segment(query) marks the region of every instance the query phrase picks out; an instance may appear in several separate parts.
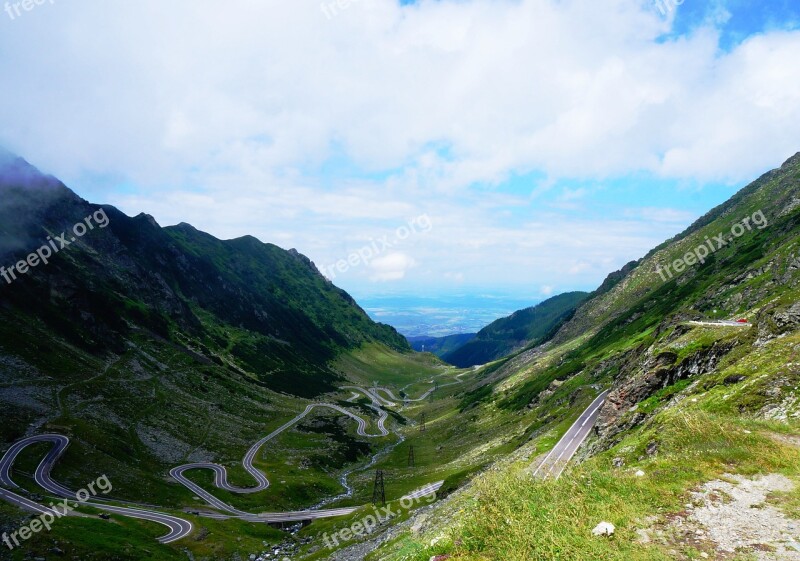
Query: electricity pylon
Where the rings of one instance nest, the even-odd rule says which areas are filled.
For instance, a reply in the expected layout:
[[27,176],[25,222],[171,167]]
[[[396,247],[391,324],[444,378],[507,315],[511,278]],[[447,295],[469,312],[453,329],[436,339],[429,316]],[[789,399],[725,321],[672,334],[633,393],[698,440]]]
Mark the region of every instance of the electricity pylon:
[[385,489],[384,482],[384,474],[382,470],[377,470],[374,485],[373,493],[372,504],[376,505],[380,501],[382,505],[386,505]]

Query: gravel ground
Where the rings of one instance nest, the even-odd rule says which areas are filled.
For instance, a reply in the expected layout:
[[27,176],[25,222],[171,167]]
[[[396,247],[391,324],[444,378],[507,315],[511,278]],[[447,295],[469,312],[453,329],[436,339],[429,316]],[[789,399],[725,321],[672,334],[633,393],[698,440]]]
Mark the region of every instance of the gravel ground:
[[693,538],[712,547],[719,559],[732,558],[736,552],[749,552],[759,560],[800,561],[800,521],[792,519],[766,501],[770,493],[791,491],[796,485],[783,475],[771,474],[751,479],[742,476],[724,475],[724,480],[715,480],[704,484],[700,490],[692,493],[692,504],[687,506],[684,531],[690,526]]

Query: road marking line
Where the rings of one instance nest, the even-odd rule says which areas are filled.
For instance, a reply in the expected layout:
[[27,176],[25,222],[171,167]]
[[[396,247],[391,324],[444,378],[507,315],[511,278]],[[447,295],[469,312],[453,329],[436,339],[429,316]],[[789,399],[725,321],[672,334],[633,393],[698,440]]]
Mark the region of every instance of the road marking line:
[[[557,451],[561,450],[560,454],[553,464],[545,472],[542,479],[546,479],[548,475],[551,475],[566,451],[581,431],[581,430],[597,411],[604,405],[608,389],[597,396],[587,408],[570,427],[545,458],[534,471],[533,476],[535,477]],[[574,428],[575,432],[567,443],[562,449],[563,444],[570,435]],[[577,425],[583,418],[589,412],[582,424],[578,427]],[[581,440],[581,444],[588,434],[588,431]],[[563,468],[556,477],[559,478]],[[575,451],[566,462],[568,463]]]

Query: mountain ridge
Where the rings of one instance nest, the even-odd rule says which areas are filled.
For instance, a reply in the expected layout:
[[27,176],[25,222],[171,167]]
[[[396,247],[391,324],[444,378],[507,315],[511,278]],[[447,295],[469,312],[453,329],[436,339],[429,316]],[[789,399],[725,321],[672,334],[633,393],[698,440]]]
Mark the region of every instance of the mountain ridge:
[[[729,554],[714,539],[715,526],[695,520],[697,489],[733,477],[749,480],[757,475],[800,477],[796,436],[800,430],[800,405],[796,393],[800,379],[797,358],[800,347],[800,153],[756,179],[680,233],[608,277],[546,344],[530,348],[477,369],[475,379],[464,386],[458,411],[477,426],[508,413],[526,421],[528,440],[519,450],[425,515],[432,523],[420,532],[406,531],[378,551],[381,559],[424,561],[435,555],[464,559],[539,559],[544,552],[569,552],[569,558],[643,561],[677,559],[715,558]],[[606,395],[595,428],[577,454],[578,461],[557,480],[535,481],[530,476],[558,439],[600,394]],[[750,541],[745,532],[738,532],[737,556],[780,551],[784,538]],[[592,529],[602,520],[612,521],[616,527],[612,542],[593,536]],[[772,498],[757,507],[777,508],[798,523],[797,512]],[[458,512],[457,523],[448,523],[448,514]],[[422,526],[421,516],[411,524]]]
[[[131,218],[109,205],[91,205],[54,178],[43,175],[19,157],[0,170],[0,190],[3,196],[0,235],[0,260],[11,265],[60,230],[66,232],[88,214],[102,210],[110,220],[106,228],[93,230],[53,257],[48,265],[31,270],[0,293],[4,306],[24,311],[33,303],[41,318],[59,318],[71,325],[61,332],[84,333],[73,341],[98,350],[104,347],[118,350],[131,325],[139,325],[169,340],[173,331],[185,330],[217,354],[226,354],[229,361],[257,373],[278,390],[304,393],[329,391],[337,375],[326,366],[341,349],[352,349],[374,340],[402,353],[411,351],[406,341],[391,327],[373,322],[349,294],[326,281],[310,260],[295,250],[287,251],[249,236],[222,241],[185,223],[163,228],[145,212]],[[248,341],[227,341],[213,334],[226,326],[246,329],[257,336]],[[314,371],[319,378],[319,387],[312,391]],[[305,382],[293,383],[293,376]]]
[[515,312],[504,318],[499,318],[478,332],[474,338],[457,348],[445,353],[442,357],[445,361],[460,367],[469,367],[490,362],[508,355],[527,346],[541,344],[551,337],[564,321],[570,318],[575,309],[586,297],[588,293],[576,291],[557,295],[535,305]]

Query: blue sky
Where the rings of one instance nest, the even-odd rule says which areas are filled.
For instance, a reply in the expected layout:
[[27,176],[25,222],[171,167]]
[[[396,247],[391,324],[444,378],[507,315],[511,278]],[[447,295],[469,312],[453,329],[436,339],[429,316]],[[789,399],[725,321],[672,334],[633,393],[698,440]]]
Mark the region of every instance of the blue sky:
[[[675,234],[761,174],[800,150],[800,7],[796,1],[686,0],[662,11],[654,1],[500,0],[351,0],[343,10],[332,0],[213,2],[209,0],[73,1],[38,5],[28,12],[0,14],[0,143],[61,178],[87,200],[114,204],[129,214],[150,213],[163,225],[187,222],[224,239],[247,234],[306,254],[360,301],[382,302],[461,295],[467,300],[495,295],[515,304],[570,290],[595,288],[607,274]],[[422,218],[431,228],[408,229]]]
[[764,2],[756,2],[751,0],[705,1],[704,2],[687,0],[675,12],[673,30],[667,36],[689,35],[697,28],[712,20],[720,31],[720,48],[730,51],[755,34],[790,29],[797,29],[800,24],[800,4],[794,0],[771,0]]

